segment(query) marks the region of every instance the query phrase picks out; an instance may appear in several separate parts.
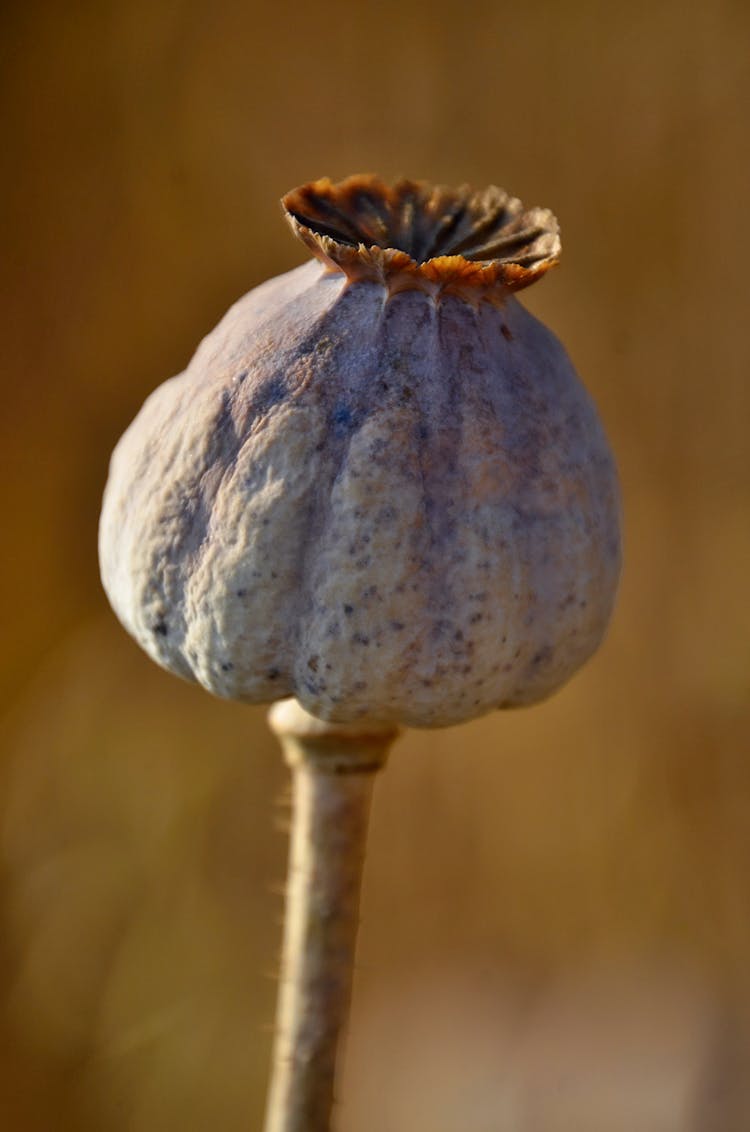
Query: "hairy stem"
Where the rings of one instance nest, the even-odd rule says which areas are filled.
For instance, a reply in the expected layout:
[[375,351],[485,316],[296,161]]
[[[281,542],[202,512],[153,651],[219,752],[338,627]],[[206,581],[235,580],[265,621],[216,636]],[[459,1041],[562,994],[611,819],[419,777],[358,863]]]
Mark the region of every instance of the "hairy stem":
[[282,976],[265,1132],[330,1132],[337,1055],[349,1008],[363,864],[374,773],[381,767],[398,730],[390,725],[336,725],[314,719],[292,699],[274,705],[269,714],[269,724],[279,738],[293,777],[293,815],[282,961]]

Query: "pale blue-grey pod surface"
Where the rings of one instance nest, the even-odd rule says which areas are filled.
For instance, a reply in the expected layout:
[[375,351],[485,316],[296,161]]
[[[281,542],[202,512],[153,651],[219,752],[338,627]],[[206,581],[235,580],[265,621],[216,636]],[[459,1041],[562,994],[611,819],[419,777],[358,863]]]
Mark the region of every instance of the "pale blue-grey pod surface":
[[559,341],[501,285],[485,296],[429,281],[402,289],[382,266],[357,276],[311,262],[257,288],[238,302],[201,344],[185,372],[154,391],[114,450],[99,531],[103,585],[121,622],[156,662],[218,695],[253,703],[294,695],[313,715],[343,722],[364,718],[428,727],[458,723],[493,709],[535,702],[561,686],[599,646],[612,611],[620,564],[619,501],[614,463],[598,415]]

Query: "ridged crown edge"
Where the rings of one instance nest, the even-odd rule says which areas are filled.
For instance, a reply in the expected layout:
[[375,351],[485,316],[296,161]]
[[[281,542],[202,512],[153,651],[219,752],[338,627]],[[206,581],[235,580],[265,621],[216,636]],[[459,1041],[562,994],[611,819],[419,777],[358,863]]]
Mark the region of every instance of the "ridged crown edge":
[[281,199],[285,215],[296,236],[332,271],[342,271],[350,281],[368,280],[383,283],[392,291],[415,289],[469,293],[517,291],[533,283],[560,260],[561,246],[558,221],[548,208],[524,208],[522,202],[495,185],[479,191],[465,185],[457,188],[404,179],[389,185],[374,175],[355,175],[336,183],[325,177],[293,189]]

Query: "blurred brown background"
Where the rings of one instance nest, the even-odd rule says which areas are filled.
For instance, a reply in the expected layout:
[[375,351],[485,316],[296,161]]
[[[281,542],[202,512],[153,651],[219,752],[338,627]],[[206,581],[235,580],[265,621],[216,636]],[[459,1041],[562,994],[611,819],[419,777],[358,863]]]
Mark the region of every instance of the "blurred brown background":
[[2,5],[2,435],[2,785],[0,1127],[15,1132],[194,1132],[259,1128],[270,1047],[285,841],[276,827],[286,777],[259,711],[223,704],[159,671],[123,634],[98,587],[95,528],[110,449],[151,388],[184,366],[197,342],[241,292],[303,260],[278,211],[281,192],[311,177],[364,171],[502,186],[558,212],[564,233],[563,267],[523,298],[563,338],[599,405],[621,465],[626,521],[626,562],[618,611],[606,647],[578,678],[544,707],[403,739],[376,792],[351,1036],[341,1097],[341,1129],[353,1132],[742,1132],[750,1126],[750,526],[747,226],[750,6],[740,2],[602,4],[592,2],[300,4],[183,0],[36,1]]

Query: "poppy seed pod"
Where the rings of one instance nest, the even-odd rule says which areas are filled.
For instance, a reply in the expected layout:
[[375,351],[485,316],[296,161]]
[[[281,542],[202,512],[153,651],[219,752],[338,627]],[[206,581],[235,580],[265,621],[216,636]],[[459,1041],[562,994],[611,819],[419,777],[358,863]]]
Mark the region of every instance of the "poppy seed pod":
[[254,289],[237,303],[201,344],[186,370],[154,391],[114,451],[100,525],[101,570],[106,593],[123,624],[157,662],[220,696],[255,703],[294,695],[315,717],[342,722],[366,719],[426,727],[455,724],[493,709],[537,702],[563,684],[598,647],[610,617],[620,570],[619,505],[615,467],[600,421],[560,342],[513,297],[557,262],[560,250],[557,222],[548,210],[525,208],[497,187],[479,192],[357,175],[338,184],[322,179],[291,192],[282,201],[291,227],[316,259]]

